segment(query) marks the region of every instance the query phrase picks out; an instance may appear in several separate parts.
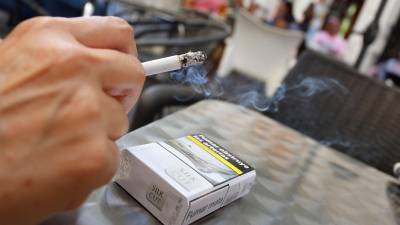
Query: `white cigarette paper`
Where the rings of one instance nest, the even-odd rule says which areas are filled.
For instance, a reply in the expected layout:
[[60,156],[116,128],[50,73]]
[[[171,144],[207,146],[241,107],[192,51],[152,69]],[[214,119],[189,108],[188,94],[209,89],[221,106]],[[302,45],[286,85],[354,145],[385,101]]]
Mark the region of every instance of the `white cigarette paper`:
[[145,75],[147,76],[168,72],[178,70],[187,67],[195,65],[203,64],[206,59],[206,57],[204,53],[199,51],[200,52],[189,52],[185,54],[180,55],[176,55],[164,58],[154,60],[142,63],[143,67],[144,67]]
[[175,56],[172,56],[160,59],[149,61],[142,64],[144,68],[146,76],[148,76],[162,73],[170,71],[178,70],[182,68],[179,58],[176,54]]

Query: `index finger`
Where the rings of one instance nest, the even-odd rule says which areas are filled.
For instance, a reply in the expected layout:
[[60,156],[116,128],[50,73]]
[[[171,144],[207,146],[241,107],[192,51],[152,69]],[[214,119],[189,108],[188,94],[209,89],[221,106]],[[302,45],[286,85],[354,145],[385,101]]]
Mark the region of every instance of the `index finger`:
[[83,17],[68,19],[66,19],[66,23],[64,23],[70,33],[74,36],[77,41],[86,46],[92,48],[107,49],[111,49],[136,56],[137,58],[137,50],[136,45],[134,41],[134,32],[132,27],[124,20],[120,18],[116,17],[98,17],[95,16],[91,17]]

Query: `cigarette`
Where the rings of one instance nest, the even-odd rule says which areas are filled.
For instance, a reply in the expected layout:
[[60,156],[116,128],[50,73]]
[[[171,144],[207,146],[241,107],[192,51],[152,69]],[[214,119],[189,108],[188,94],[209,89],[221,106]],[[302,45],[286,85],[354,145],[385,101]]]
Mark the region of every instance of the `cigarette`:
[[180,55],[176,55],[164,58],[154,60],[142,63],[145,73],[146,76],[149,76],[162,73],[178,70],[188,67],[196,65],[200,65],[204,63],[206,59],[206,55],[203,52],[200,51],[196,52],[189,52],[185,54]]

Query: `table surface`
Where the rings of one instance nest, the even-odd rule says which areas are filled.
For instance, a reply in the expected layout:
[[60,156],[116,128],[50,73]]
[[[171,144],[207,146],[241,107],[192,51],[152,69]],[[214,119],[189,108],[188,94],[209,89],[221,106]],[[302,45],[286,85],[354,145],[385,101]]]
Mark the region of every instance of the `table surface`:
[[[324,146],[262,115],[242,107],[219,101],[207,100],[197,104],[128,134],[118,141],[119,147],[132,146],[163,140],[176,138],[195,133],[202,133],[234,153],[255,167],[257,174],[256,184],[248,195],[194,223],[194,224],[259,225],[312,225],[316,224],[333,225],[376,225],[397,224],[400,220],[399,212],[400,192],[395,179],[362,163]],[[83,206],[77,210],[53,216],[41,224],[44,225],[147,225],[161,224],[120,187],[113,182],[92,193]]]

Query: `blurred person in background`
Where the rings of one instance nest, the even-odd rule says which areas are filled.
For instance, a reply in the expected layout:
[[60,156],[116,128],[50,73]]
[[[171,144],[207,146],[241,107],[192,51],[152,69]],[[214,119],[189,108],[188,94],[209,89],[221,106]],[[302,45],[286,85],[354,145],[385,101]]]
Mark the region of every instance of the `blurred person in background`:
[[273,19],[269,21],[267,21],[267,24],[283,29],[299,29],[298,25],[295,20],[293,13],[293,5],[291,1],[286,0],[282,0],[278,5],[276,12]]
[[390,80],[395,84],[400,87],[400,51],[398,54],[397,52],[397,57],[393,57],[386,60],[380,63],[373,67],[371,72],[369,73],[381,80],[384,81]]
[[260,7],[255,0],[251,0],[251,1],[248,6],[247,9],[249,13],[253,15],[258,11]]
[[[314,11],[315,7],[314,3],[311,3],[304,12],[303,15],[303,20],[299,25],[299,29],[307,35],[307,34],[310,29],[311,23],[314,17]],[[297,55],[298,56],[300,56],[307,48],[307,38],[305,38],[302,42],[298,50]]]
[[314,18],[315,4],[313,3],[311,3],[304,12],[303,16],[303,20],[300,24],[299,22],[299,29],[306,33],[309,29]]
[[312,3],[314,11],[312,20],[309,25],[306,35],[306,42],[309,43],[313,38],[316,33],[320,30],[321,30],[323,23],[329,11],[329,5],[327,1],[328,0],[318,0]]
[[338,17],[333,16],[329,18],[324,29],[316,33],[316,34],[308,44],[308,47],[314,50],[334,57],[337,59],[341,59],[344,55],[346,48],[346,42],[339,34],[340,25],[340,21]]
[[187,8],[189,8],[204,12],[213,13],[221,16],[225,16],[227,14],[228,8],[228,1],[226,0],[186,0],[184,6]]
[[237,10],[241,8],[243,8],[244,4],[243,5],[243,0],[231,0],[232,4],[234,9]]
[[62,18],[39,17],[22,22],[4,40],[0,40],[0,223],[6,225],[34,225],[55,213],[77,208],[93,190],[109,182],[116,171],[119,160],[119,150],[114,142],[128,130],[127,113],[137,101],[144,83],[144,70],[137,57],[137,52],[132,27],[124,20],[114,17],[83,17],[70,19]]

